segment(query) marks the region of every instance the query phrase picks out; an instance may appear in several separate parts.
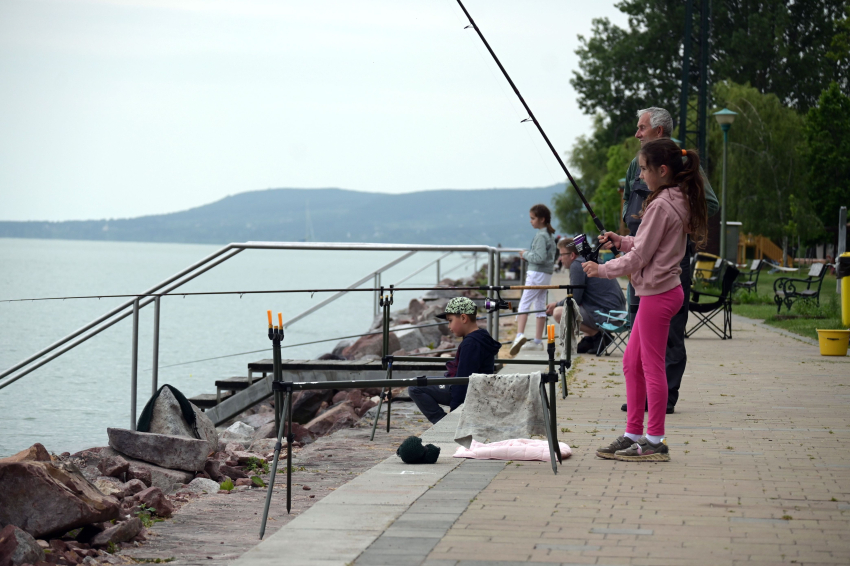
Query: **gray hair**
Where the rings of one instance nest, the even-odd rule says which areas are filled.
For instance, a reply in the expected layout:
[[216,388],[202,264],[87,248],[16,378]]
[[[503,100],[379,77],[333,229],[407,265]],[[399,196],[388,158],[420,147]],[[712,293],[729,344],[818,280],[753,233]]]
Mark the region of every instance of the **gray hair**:
[[673,123],[672,117],[668,111],[662,108],[656,107],[652,107],[640,110],[636,113],[639,119],[644,113],[649,113],[650,117],[650,127],[654,128],[658,127],[662,127],[662,136],[668,138],[672,137]]

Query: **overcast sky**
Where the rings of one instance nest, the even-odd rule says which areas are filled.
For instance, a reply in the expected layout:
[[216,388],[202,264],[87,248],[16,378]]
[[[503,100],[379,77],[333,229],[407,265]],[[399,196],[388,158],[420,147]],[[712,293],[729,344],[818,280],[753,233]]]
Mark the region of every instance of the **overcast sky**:
[[[393,193],[432,189],[544,186],[563,181],[563,173],[531,123],[519,124],[525,113],[473,31],[469,29],[455,0],[233,0],[0,0],[0,220],[51,220],[117,218],[179,211],[244,191],[283,187],[313,188],[332,187]],[[569,80],[577,66],[577,34],[589,35],[592,18],[607,17],[624,26],[626,21],[609,0],[466,0],[466,5],[560,153],[567,152],[592,121],[579,111]]]

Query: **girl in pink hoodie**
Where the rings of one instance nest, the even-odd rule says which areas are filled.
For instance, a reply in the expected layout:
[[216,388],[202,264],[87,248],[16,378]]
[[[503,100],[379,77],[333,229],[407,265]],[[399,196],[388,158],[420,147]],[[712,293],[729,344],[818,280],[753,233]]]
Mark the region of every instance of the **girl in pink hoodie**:
[[[627,393],[627,419],[626,432],[609,446],[597,450],[598,457],[628,461],[669,461],[668,446],[663,442],[668,390],[665,369],[666,342],[671,318],[681,308],[684,298],[679,276],[681,271],[679,265],[684,254],[688,235],[693,239],[698,249],[704,246],[707,235],[707,210],[698,154],[691,150],[681,150],[671,139],[660,139],[645,143],[638,154],[641,176],[652,192],[643,204],[641,229],[636,237],[622,236],[609,231],[599,237],[601,242],[609,241],[626,254],[602,265],[587,261],[582,266],[588,276],[612,279],[624,275],[629,275],[636,294],[641,297],[641,306],[635,318],[623,361]],[[643,435],[644,411],[645,403],[648,407],[647,434]]]

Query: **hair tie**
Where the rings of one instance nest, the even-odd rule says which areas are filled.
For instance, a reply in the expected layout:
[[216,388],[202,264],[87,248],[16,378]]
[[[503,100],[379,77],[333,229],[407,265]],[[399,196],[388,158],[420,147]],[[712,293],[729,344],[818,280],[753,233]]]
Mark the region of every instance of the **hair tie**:
[[682,149],[682,154],[683,156],[687,156],[687,151],[686,149]]

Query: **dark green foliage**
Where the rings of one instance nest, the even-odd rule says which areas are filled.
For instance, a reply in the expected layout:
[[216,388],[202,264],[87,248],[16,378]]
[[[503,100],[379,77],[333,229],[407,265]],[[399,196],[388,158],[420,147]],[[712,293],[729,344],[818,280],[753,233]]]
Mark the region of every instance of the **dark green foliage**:
[[829,88],[822,93],[818,105],[809,111],[804,129],[806,144],[804,156],[808,172],[809,200],[813,211],[825,226],[836,226],[840,206],[850,206],[850,98],[841,92],[837,83],[832,83]]
[[440,453],[440,448],[432,444],[423,446],[422,441],[419,437],[411,436],[404,440],[397,450],[397,454],[404,462],[408,464],[427,463],[431,464],[436,463]]

